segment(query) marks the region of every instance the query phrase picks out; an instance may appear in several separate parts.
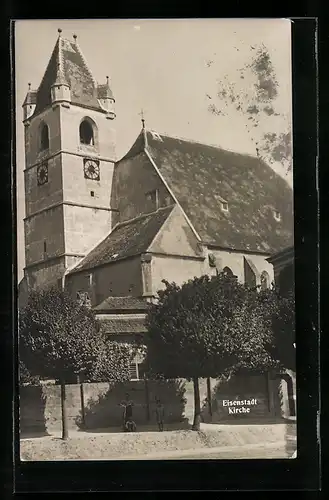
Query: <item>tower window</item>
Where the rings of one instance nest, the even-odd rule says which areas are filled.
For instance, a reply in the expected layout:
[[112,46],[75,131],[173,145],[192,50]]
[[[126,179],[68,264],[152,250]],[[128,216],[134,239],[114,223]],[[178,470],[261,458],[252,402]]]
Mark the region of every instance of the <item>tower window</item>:
[[48,252],[47,251],[47,244],[45,240],[43,245],[44,247],[44,253]]
[[79,129],[80,143],[87,145],[95,146],[93,145],[95,144],[94,137],[94,133],[93,128],[91,124],[88,120],[83,120],[80,125]]
[[254,289],[257,287],[257,283],[259,275],[258,271],[255,265],[251,259],[244,256],[243,258],[244,266],[244,279],[245,283],[249,288],[253,288]]
[[49,149],[49,133],[48,126],[45,124],[43,124],[41,130],[41,138],[40,142],[41,150],[44,150]]
[[92,197],[96,196],[95,195],[94,191],[90,191],[91,198]]
[[212,267],[216,267],[216,258],[214,254],[210,253],[208,256],[209,266]]

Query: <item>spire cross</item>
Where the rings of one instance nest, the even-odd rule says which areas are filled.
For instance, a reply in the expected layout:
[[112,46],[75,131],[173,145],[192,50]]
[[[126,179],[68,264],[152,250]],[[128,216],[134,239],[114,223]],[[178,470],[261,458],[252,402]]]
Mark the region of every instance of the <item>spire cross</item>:
[[141,116],[142,126],[144,130],[145,128],[145,122],[144,111],[142,108],[141,111],[139,114]]

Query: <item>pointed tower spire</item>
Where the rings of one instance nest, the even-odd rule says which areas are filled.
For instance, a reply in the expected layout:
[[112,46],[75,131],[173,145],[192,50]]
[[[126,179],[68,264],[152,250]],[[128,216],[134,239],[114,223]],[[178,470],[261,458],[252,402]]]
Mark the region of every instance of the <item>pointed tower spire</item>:
[[66,80],[63,72],[61,67],[61,63],[59,60],[57,63],[57,68],[56,79],[54,85],[64,85],[69,86]]
[[[64,37],[61,29],[59,27],[55,45],[48,64],[38,89],[37,96],[36,112],[40,113],[48,107],[61,102],[65,105],[65,102],[80,106],[87,106],[93,109],[107,112],[107,108],[103,106],[98,95],[98,86],[92,74],[82,53],[77,40],[77,35],[73,35],[70,40]],[[115,116],[114,112],[109,114],[110,118]],[[114,103],[113,95],[111,99]],[[107,99],[111,98],[107,95]]]
[[36,92],[37,91],[31,90],[31,83],[28,83],[28,89],[23,105],[23,121],[25,121],[32,116],[35,110],[36,104]]
[[63,68],[62,51],[62,41],[61,34],[62,30],[58,29],[59,35],[57,45],[58,45],[56,57],[56,78],[54,82],[51,87],[51,96],[53,105],[60,103],[67,103],[63,105],[69,106],[71,99],[70,86],[65,77]]

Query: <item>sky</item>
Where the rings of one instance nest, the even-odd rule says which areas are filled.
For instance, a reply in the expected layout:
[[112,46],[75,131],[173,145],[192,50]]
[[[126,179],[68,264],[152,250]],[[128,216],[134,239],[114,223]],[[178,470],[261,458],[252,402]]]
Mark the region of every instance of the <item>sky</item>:
[[[141,130],[141,108],[144,112],[146,127],[158,132],[216,145],[233,151],[255,155],[255,144],[246,130],[246,117],[234,111],[219,116],[209,112],[210,98],[219,110],[226,108],[216,95],[216,81],[226,74],[234,81],[240,68],[251,59],[250,47],[264,44],[268,49],[279,85],[279,91],[276,108],[286,114],[290,124],[292,102],[290,21],[281,19],[248,19],[120,20],[19,20],[15,24],[16,122],[17,215],[18,281],[22,278],[25,261],[23,220],[25,215],[24,196],[24,133],[22,105],[30,82],[33,90],[39,86],[58,36],[58,28],[62,28],[62,37],[72,39],[74,33],[96,81],[104,84],[108,74],[116,101],[116,114],[117,158],[123,157]],[[280,164],[274,164],[273,168],[291,184],[292,178]]]

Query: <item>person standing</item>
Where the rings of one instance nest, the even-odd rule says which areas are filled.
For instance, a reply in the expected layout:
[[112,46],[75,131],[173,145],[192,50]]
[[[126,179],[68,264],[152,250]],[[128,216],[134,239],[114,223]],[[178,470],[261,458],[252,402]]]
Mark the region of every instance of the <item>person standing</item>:
[[126,399],[121,402],[121,406],[123,406],[123,428],[124,432],[126,429],[126,425],[127,421],[132,421],[133,413],[133,409],[134,403],[130,398],[129,394],[127,393],[126,392],[125,398]]
[[164,406],[161,402],[159,398],[157,398],[156,401],[156,417],[159,431],[163,432],[164,418]]

